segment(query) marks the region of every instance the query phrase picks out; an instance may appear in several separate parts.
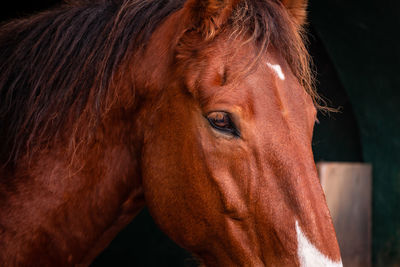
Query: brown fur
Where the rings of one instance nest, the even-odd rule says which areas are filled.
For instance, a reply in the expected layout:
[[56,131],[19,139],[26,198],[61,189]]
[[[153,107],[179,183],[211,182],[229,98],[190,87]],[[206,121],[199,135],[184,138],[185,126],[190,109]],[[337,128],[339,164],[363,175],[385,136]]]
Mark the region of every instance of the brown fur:
[[282,0],[282,2],[292,15],[293,17],[299,25],[303,25],[306,21],[306,14],[307,0],[297,1],[299,0]]
[[[162,1],[101,0],[97,1],[75,1],[51,11],[3,25],[0,32],[0,106],[2,167],[0,171],[0,261],[3,265],[87,265],[138,212],[146,204],[155,220],[172,239],[198,256],[209,266],[275,266],[298,265],[294,225],[296,219],[313,244],[323,253],[334,260],[339,260],[340,256],[328,210],[317,177],[311,151],[311,140],[318,97],[313,90],[308,57],[298,25],[291,14],[278,0],[206,1]],[[206,118],[209,112],[227,111],[241,131],[241,137],[232,137],[212,128]],[[266,61],[280,64],[287,78],[282,83],[266,65]]]

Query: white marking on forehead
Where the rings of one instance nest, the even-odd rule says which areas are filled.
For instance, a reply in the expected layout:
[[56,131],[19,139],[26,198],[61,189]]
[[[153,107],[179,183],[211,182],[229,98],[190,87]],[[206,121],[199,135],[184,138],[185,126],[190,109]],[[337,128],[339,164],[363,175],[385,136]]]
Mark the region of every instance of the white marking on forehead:
[[269,67],[276,72],[276,73],[281,80],[285,80],[285,76],[283,72],[282,71],[281,66],[278,64],[274,65],[268,62],[267,63],[268,67]]
[[300,265],[302,267],[343,267],[342,263],[341,261],[335,262],[331,260],[320,252],[314,245],[312,245],[305,235],[301,230],[297,220],[296,222],[296,228],[298,248],[297,251],[299,259]]

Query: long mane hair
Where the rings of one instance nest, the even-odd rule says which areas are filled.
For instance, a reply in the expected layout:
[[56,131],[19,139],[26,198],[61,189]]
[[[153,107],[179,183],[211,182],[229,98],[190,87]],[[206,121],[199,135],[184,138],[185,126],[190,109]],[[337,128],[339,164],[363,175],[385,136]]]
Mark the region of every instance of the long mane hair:
[[100,1],[71,1],[58,8],[24,19],[13,21],[2,26],[0,32],[0,136],[2,140],[0,150],[3,160],[17,160],[20,154],[49,143],[58,137],[64,125],[70,120],[76,128],[79,121],[85,121],[85,128],[95,127],[99,117],[106,109],[106,99],[112,100],[111,89],[112,78],[123,60],[139,46],[144,45],[160,22],[173,12],[182,7],[183,0],[139,1],[98,0]]
[[[65,124],[72,128],[71,150],[78,140],[84,143],[89,142],[90,134],[98,125],[103,115],[118,96],[114,77],[123,62],[133,55],[134,51],[144,47],[154,31],[169,15],[183,7],[185,0],[76,0],[68,2],[57,8],[23,19],[15,20],[5,24],[0,29],[0,163],[13,164],[22,156],[39,150],[62,137]],[[258,44],[260,51],[265,49],[270,44],[278,48],[291,66],[293,72],[300,82],[317,103],[319,98],[312,88],[312,77],[309,64],[309,58],[299,26],[292,20],[278,0],[247,0],[241,2],[227,23],[233,32],[245,34]]]

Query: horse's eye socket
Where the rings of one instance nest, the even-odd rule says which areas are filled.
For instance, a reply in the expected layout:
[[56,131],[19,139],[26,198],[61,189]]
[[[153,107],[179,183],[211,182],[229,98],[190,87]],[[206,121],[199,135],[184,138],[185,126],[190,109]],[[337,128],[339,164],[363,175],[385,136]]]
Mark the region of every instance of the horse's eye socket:
[[238,130],[232,121],[232,120],[229,113],[221,111],[214,111],[216,112],[212,112],[207,115],[207,118],[211,126],[217,130],[223,132],[223,133],[233,135],[240,138],[240,134]]

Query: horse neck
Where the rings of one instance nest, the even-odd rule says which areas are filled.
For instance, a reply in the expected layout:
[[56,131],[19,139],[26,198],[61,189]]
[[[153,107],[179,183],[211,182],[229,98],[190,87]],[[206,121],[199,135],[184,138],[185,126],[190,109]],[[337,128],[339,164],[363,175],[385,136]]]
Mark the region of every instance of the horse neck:
[[[143,133],[145,127],[152,127],[148,123],[160,99],[159,95],[168,75],[166,66],[171,62],[170,44],[182,29],[173,26],[180,18],[179,14],[174,14],[153,34],[145,52],[141,51],[122,64],[120,70],[115,77],[114,83],[116,91],[110,94],[114,97],[105,103],[111,103],[98,131],[94,134],[93,143],[89,149],[79,149],[86,144],[77,144],[77,150],[73,153],[65,153],[70,145],[61,142],[53,145],[50,149],[40,151],[33,157],[19,160],[13,173],[7,175],[0,170],[0,175],[7,179],[0,179],[0,261],[6,265],[28,265],[35,261],[38,265],[73,264],[81,264],[88,265],[94,257],[104,249],[118,232],[131,221],[144,205],[140,165],[141,150],[144,140]],[[68,136],[69,130],[67,126],[64,136]],[[81,122],[80,127],[88,126]],[[133,94],[132,85],[136,88]],[[160,55],[160,51],[168,51]],[[129,70],[136,70],[134,74]]]
[[[140,130],[134,125],[135,117],[133,113],[121,108],[110,111],[96,137],[94,144],[82,154],[77,150],[72,159],[65,152],[65,146],[61,143],[46,151],[41,151],[33,158],[19,160],[12,177],[3,177],[0,190],[0,262],[21,265],[36,263],[42,265],[64,264],[89,263],[140,210],[144,205],[138,161],[140,151],[139,138],[137,134]],[[12,263],[7,261],[13,259]]]

